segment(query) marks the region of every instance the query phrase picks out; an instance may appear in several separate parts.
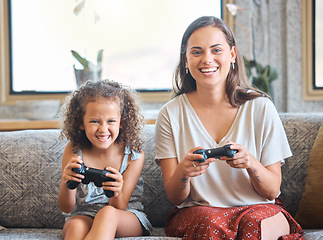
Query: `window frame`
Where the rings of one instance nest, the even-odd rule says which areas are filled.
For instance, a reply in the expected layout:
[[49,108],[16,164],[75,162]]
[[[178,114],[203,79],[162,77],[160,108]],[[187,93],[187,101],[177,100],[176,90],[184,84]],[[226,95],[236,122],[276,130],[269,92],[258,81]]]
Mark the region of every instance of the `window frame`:
[[[2,0],[0,3],[0,104],[7,105],[13,105],[16,101],[25,100],[37,100],[58,99],[63,101],[69,93],[39,93],[17,94],[10,94],[10,59],[9,44],[10,40],[9,31],[9,16],[8,12],[9,0]],[[171,91],[144,91],[138,93],[143,102],[165,102],[171,99],[173,92]],[[233,22],[233,17],[228,11],[226,7],[226,3],[233,3],[233,0],[222,0],[222,18],[228,25],[232,30]]]
[[314,15],[313,13],[315,1],[313,0],[302,0],[302,42],[303,50],[302,48],[303,56],[302,60],[303,70],[303,96],[304,100],[313,101],[319,101],[323,100],[323,88],[314,88],[314,84],[315,58],[315,45],[313,40],[315,31]]

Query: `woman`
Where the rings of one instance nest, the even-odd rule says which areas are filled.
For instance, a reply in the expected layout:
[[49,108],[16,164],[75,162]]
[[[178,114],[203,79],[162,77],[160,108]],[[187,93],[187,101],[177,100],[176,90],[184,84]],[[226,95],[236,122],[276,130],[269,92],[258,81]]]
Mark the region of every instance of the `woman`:
[[[282,236],[286,239],[301,239],[302,229],[284,208],[274,202],[279,195],[281,182],[281,165],[291,153],[285,133],[278,114],[269,97],[264,93],[249,86],[245,72],[242,58],[237,48],[233,34],[222,20],[214,17],[206,16],[194,21],[187,29],[182,39],[180,61],[175,73],[176,89],[176,96],[161,109],[156,124],[156,159],[162,170],[165,188],[169,200],[177,206],[167,219],[165,231],[168,236],[176,236],[185,239],[277,239]],[[230,143],[230,149],[238,150],[232,158],[223,156],[218,159],[210,158],[203,162],[196,161],[204,157],[199,154],[193,154],[194,150],[220,147]]]

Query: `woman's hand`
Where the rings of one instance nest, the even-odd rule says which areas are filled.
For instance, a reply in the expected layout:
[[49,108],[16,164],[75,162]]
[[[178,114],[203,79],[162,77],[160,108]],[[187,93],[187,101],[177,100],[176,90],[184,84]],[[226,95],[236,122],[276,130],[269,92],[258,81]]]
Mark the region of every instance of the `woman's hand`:
[[229,149],[233,149],[238,151],[239,152],[235,153],[234,157],[230,158],[225,156],[221,157],[220,156],[220,160],[224,160],[225,161],[233,168],[238,168],[245,169],[252,168],[253,165],[257,162],[258,162],[248,151],[245,147],[230,141],[226,143],[228,144],[232,144]]
[[208,167],[210,163],[216,161],[214,158],[209,158],[204,162],[200,163],[196,160],[203,159],[203,156],[199,154],[193,154],[194,151],[202,148],[200,147],[191,149],[179,163],[178,162],[177,158],[162,159],[159,164],[160,164],[163,175],[164,182],[164,186],[169,200],[175,205],[179,205],[189,196],[190,192],[190,178],[198,176],[204,173]]
[[203,174],[209,166],[209,164],[215,161],[217,159],[211,158],[206,159],[206,161],[200,163],[198,160],[203,159],[203,156],[200,154],[193,154],[194,151],[199,149],[203,149],[201,147],[197,147],[192,149],[188,152],[183,160],[179,163],[178,168],[181,168],[184,173],[187,177],[195,177]]
[[62,174],[61,181],[66,184],[69,180],[75,181],[77,182],[81,182],[84,177],[82,174],[76,173],[71,170],[74,168],[80,168],[81,166],[82,161],[80,157],[81,156],[77,156],[72,158],[71,159],[63,169]]
[[232,149],[238,150],[238,151],[233,158],[224,157],[220,157],[220,160],[226,161],[231,167],[235,168],[246,169],[250,177],[251,182],[254,188],[259,194],[268,199],[271,200],[275,199],[278,195],[280,191],[281,179],[281,163],[279,162],[269,165],[265,167],[252,155],[248,151],[245,146],[243,146],[230,141],[226,144],[233,144],[229,147]]
[[107,167],[106,170],[111,172],[112,173],[107,173],[106,176],[107,177],[114,179],[115,181],[102,182],[103,188],[105,190],[109,190],[114,192],[114,197],[121,197],[122,193],[123,182],[123,178],[122,174],[114,168],[110,167]]

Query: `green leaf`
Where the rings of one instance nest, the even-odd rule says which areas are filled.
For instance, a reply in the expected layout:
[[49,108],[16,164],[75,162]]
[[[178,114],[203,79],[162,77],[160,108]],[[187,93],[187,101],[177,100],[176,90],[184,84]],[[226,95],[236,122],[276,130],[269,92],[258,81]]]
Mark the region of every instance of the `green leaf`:
[[255,65],[257,73],[261,73],[260,74],[264,72],[265,70],[265,68],[260,64],[256,62],[255,61]]
[[101,63],[102,62],[103,54],[103,49],[100,49],[97,56],[97,63]]
[[270,68],[268,65],[264,67],[260,73],[262,76],[266,78],[266,80],[268,80],[269,70],[270,72]]
[[89,69],[89,61],[79,55],[76,51],[72,50],[71,51],[72,55],[77,59],[84,68],[85,69]]
[[269,93],[269,83],[267,79],[268,78],[266,78],[262,75],[258,77],[254,77],[253,80],[253,85],[257,88],[267,93]]
[[273,80],[274,80],[278,78],[278,70],[277,72],[276,68],[270,67],[269,69],[268,80],[270,84]]

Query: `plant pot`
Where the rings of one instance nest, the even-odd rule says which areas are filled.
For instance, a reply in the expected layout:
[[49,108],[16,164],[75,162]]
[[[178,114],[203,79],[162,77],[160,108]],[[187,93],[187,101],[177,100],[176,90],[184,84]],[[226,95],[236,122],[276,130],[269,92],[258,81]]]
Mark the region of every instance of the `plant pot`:
[[88,69],[75,69],[75,66],[74,68],[75,76],[77,88],[78,88],[82,85],[87,81],[90,80],[95,81],[100,79],[101,77],[101,70],[95,71]]

